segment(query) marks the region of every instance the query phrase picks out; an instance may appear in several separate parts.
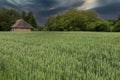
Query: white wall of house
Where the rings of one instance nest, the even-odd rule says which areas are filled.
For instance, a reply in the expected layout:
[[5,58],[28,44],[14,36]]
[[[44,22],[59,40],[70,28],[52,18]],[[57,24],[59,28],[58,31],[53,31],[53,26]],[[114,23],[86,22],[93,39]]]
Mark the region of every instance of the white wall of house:
[[28,32],[32,30],[30,29],[21,29],[16,28],[12,29],[12,31],[19,32]]

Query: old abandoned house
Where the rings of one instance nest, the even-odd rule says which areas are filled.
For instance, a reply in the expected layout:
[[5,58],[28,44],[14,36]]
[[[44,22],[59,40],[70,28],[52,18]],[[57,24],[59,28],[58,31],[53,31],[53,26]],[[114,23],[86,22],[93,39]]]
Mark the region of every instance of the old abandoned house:
[[10,30],[15,31],[31,31],[32,28],[34,28],[23,19],[18,19],[20,20],[17,20],[15,24],[11,27],[12,29]]

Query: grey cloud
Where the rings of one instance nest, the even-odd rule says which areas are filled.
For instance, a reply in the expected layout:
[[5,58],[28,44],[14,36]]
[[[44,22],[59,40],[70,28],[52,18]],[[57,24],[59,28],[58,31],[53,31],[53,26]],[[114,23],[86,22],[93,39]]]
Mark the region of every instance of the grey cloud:
[[108,19],[113,19],[117,18],[120,14],[120,3],[112,3],[110,4],[102,7],[94,8],[94,9],[100,16],[101,18]]
[[[53,15],[59,12],[64,11],[67,9],[72,7],[77,8],[83,6],[87,9],[93,9],[100,14],[100,16],[104,17],[106,16],[110,18],[112,17],[113,19],[115,16],[115,15],[119,14],[120,8],[119,10],[120,5],[119,7],[120,3],[120,0],[0,0],[0,6],[5,6],[14,8],[20,10],[24,10],[29,11],[29,10],[31,11],[32,10],[36,16],[36,20],[37,19],[39,23],[44,23],[44,22],[46,19],[47,18],[51,15]],[[88,3],[86,3],[86,1],[91,1]]]

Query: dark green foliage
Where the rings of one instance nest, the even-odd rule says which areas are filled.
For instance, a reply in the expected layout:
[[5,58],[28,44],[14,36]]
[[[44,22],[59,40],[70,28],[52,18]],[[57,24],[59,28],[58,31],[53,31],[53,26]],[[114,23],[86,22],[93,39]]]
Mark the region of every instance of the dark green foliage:
[[24,11],[22,11],[22,13],[19,12],[14,9],[10,8],[0,8],[0,31],[10,31],[11,30],[11,26],[15,23],[15,21],[21,18],[22,18],[26,21],[33,26],[33,30],[39,30],[39,26],[37,24],[34,16],[32,12],[28,12],[28,13]]
[[53,16],[50,16],[46,22],[44,27],[40,27],[37,23],[34,15],[33,12],[29,11],[31,12],[27,12],[23,11],[21,12],[14,10],[16,9],[8,8],[0,8],[0,31],[9,31],[11,30],[11,26],[15,23],[16,20],[22,18],[26,21],[33,26],[33,30],[36,31],[46,30],[49,31],[95,31],[110,32],[114,31],[116,32],[120,32],[120,15],[117,20],[103,20],[99,18],[98,17],[96,13],[92,10],[81,10],[73,9],[73,8],[66,11]]
[[73,9],[69,9],[68,11],[61,13],[60,13],[57,15],[49,17],[49,18],[45,24],[44,30],[53,31],[92,31],[105,32],[120,31],[120,17],[118,17],[118,20],[103,20],[99,18],[98,17],[96,13],[94,11],[90,10],[81,10]]
[[10,26],[15,23],[16,20],[20,18],[20,14],[15,10],[14,9],[0,8],[0,31],[8,31],[12,28]]
[[114,26],[113,31],[118,32],[120,32],[120,15],[117,20],[114,20]]
[[100,20],[95,23],[96,24],[95,27],[95,31],[101,31],[108,32],[112,31],[111,23],[112,24],[110,21],[104,20]]
[[117,21],[115,25],[114,30],[116,32],[120,32],[120,21]]
[[87,11],[82,10],[80,11],[76,9],[69,9],[68,11],[61,13],[55,16],[51,16],[47,21],[45,25],[45,29],[51,31],[75,31],[86,30],[86,23],[89,22],[96,22],[94,21],[98,20],[97,16],[95,12],[90,10],[85,10]]
[[25,20],[26,22],[27,20],[27,13],[24,11],[22,11],[21,16],[21,18]]
[[26,21],[33,26],[33,30],[35,30],[39,29],[39,26],[38,26],[35,18],[33,12],[28,12],[27,16],[25,17],[27,18]]
[[24,11],[21,13],[21,18],[22,18],[26,21],[33,26],[33,30],[38,31],[40,30],[38,29],[40,29],[38,24],[37,23],[34,15],[32,11],[28,12],[28,13]]

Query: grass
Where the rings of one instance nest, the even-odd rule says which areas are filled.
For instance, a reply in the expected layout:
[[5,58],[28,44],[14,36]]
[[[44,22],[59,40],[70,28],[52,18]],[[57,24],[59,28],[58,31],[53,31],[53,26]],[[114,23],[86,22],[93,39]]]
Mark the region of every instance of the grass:
[[27,33],[27,32],[23,33],[17,32],[0,32],[0,80],[120,80],[120,33],[106,33],[86,32],[31,32]]

